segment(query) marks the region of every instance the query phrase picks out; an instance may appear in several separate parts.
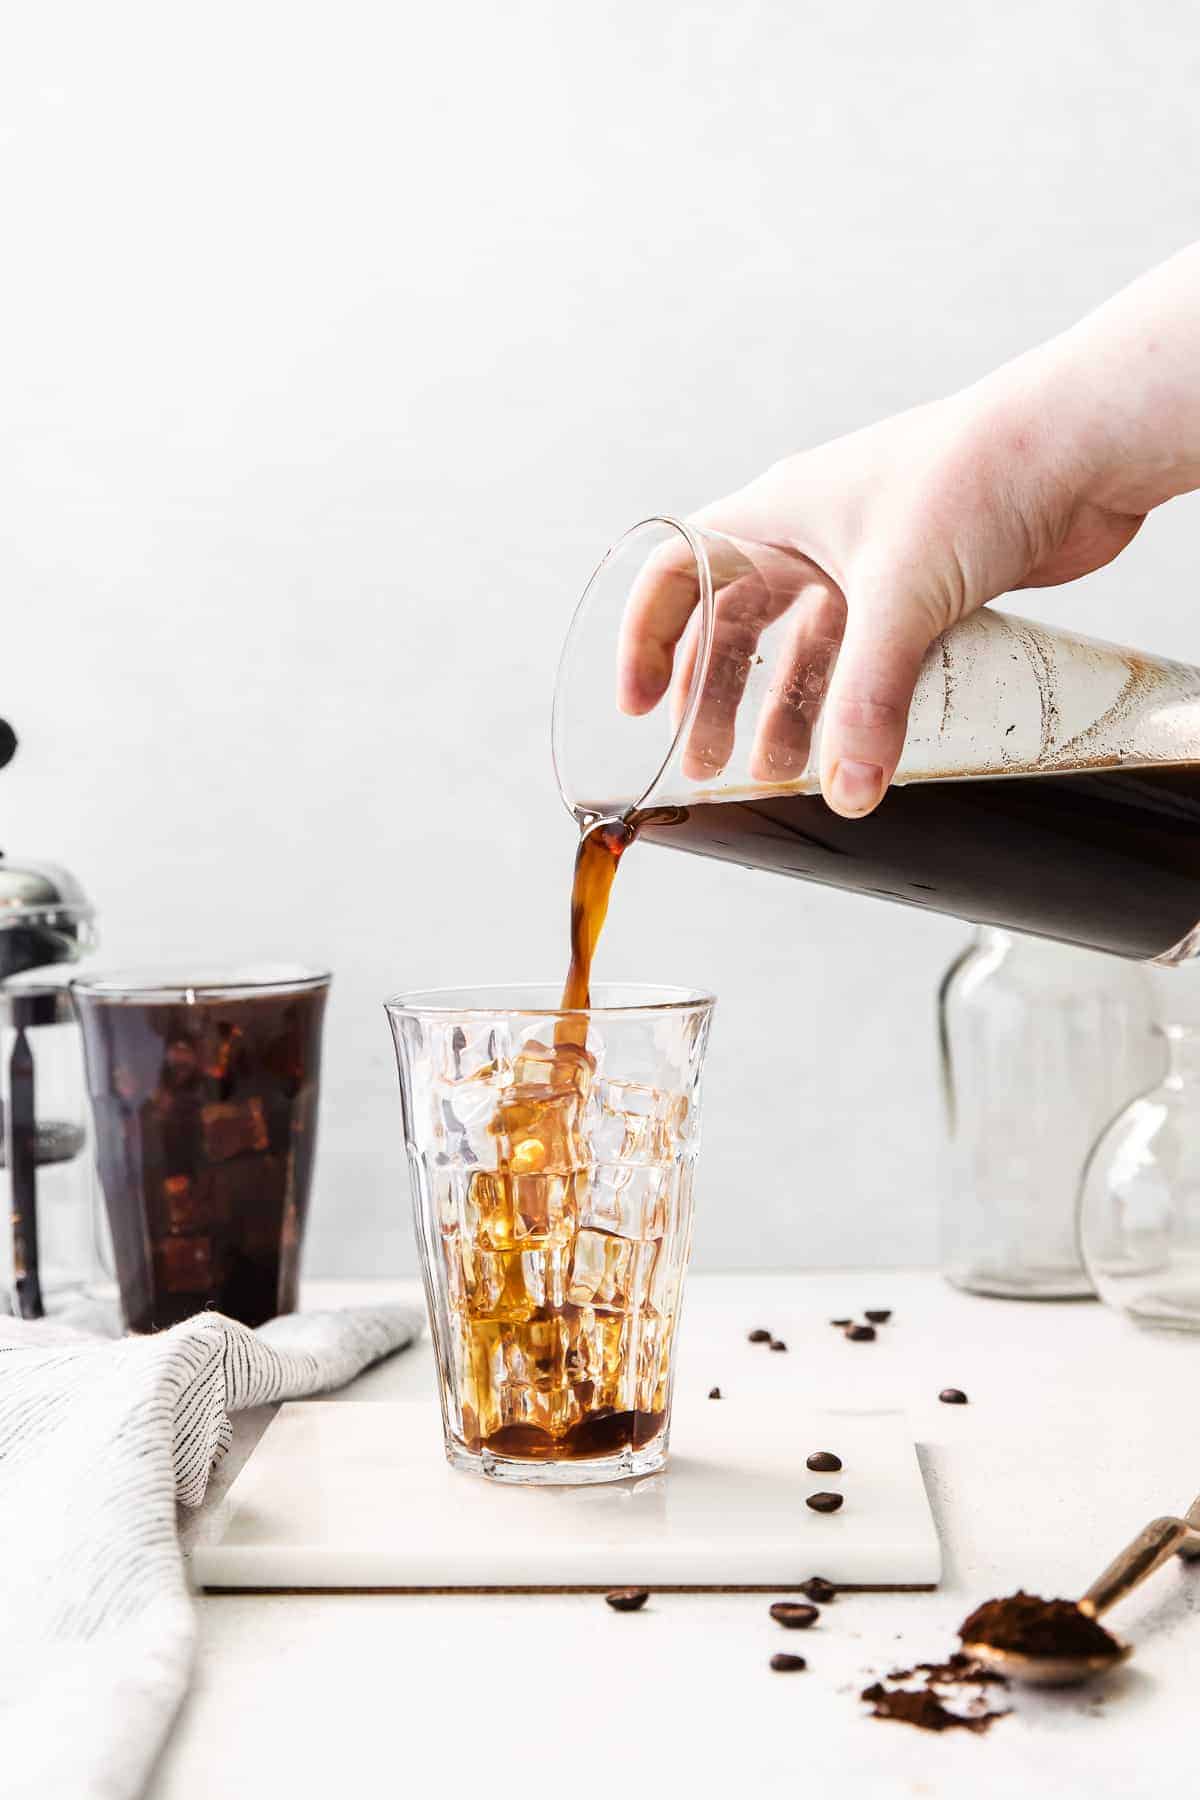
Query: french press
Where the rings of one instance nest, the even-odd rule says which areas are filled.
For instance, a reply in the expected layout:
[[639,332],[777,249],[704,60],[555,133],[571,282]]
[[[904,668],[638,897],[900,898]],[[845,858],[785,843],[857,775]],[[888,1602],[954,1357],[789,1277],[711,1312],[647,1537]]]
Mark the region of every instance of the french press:
[[[21,1318],[40,1318],[55,1299],[86,1282],[93,1264],[84,1079],[80,1036],[68,985],[49,971],[75,961],[93,942],[94,912],[76,878],[56,866],[0,854],[0,1202],[10,1227],[0,1234],[0,1284],[6,1274],[11,1310]],[[8,729],[0,720],[0,765]]]

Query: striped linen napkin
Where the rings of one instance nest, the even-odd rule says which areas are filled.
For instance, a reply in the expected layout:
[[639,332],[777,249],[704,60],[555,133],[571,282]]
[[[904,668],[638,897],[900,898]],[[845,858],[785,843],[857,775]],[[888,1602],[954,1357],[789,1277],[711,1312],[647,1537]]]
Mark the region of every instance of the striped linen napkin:
[[211,1311],[152,1337],[97,1337],[100,1317],[31,1323],[0,1317],[0,1794],[16,1800],[135,1800],[142,1792],[187,1687],[194,1649],[195,1618],[177,1538],[176,1504],[199,1505],[214,1463],[230,1445],[232,1411],[336,1389],[373,1362],[411,1343],[421,1328],[416,1308],[382,1306],[284,1316],[255,1332]]

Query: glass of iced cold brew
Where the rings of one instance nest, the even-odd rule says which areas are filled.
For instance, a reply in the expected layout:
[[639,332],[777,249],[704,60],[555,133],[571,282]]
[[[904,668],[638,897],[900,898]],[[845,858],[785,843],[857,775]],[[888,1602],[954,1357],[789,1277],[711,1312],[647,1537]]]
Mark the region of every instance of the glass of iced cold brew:
[[209,1307],[253,1327],[294,1309],[315,1148],[323,1017],[330,976],[281,964],[220,971],[136,971],[79,978],[71,986],[82,1029],[99,1178],[106,1209],[124,1318],[129,1330],[147,1333]]
[[675,1335],[692,1228],[692,1179],[699,1142],[701,1073],[713,1003],[710,996],[685,990],[600,985],[586,1010],[565,1010],[556,986],[429,991],[395,999],[386,1005],[396,1045],[417,1231],[439,1370],[446,1453],[451,1464],[509,1483],[584,1484],[653,1472],[667,1460]]

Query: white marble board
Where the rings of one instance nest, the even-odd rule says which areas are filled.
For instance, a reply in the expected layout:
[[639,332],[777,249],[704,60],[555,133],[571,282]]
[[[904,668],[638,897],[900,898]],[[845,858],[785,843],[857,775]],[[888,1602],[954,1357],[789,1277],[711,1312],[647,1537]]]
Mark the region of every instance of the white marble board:
[[[635,1584],[688,1588],[784,1588],[817,1573],[841,1585],[892,1587],[936,1585],[940,1577],[940,1549],[908,1423],[900,1412],[792,1412],[729,1399],[676,1404],[669,1466],[659,1475],[596,1487],[541,1489],[505,1486],[450,1469],[441,1455],[439,1418],[426,1403],[299,1402],[282,1406],[191,1556],[194,1579],[204,1587],[237,1589],[570,1589]],[[838,1453],[845,1466],[839,1475],[813,1474],[804,1467],[807,1454],[820,1448]],[[846,1496],[839,1513],[819,1515],[805,1505],[806,1494],[832,1488]]]

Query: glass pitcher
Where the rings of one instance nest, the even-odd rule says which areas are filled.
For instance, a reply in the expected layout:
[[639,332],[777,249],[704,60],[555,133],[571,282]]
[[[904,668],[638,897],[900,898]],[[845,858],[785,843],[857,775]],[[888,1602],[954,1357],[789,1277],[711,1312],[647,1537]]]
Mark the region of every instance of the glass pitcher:
[[1152,1086],[1163,1070],[1162,1042],[1154,1030],[1155,996],[1152,976],[1144,965],[985,927],[950,967],[940,987],[938,1021],[946,1132],[940,1163],[942,1265],[948,1280],[965,1290],[1009,1298],[1058,1299],[1091,1295],[1095,1290],[1082,1262],[1077,1233],[1077,1200],[1081,1172],[1097,1136],[1132,1097]]
[[1080,1242],[1086,1266],[1101,1298],[1139,1323],[1178,1329],[1200,1330],[1200,1096],[1200,1028],[1175,1021],[1161,1027],[1169,1058],[1163,1080],[1131,1101],[1098,1138],[1084,1173],[1079,1206]]
[[[663,516],[639,523],[612,547],[589,581],[564,645],[555,691],[552,745],[560,791],[577,820],[625,816],[652,842],[1144,961],[1175,965],[1200,949],[1200,670],[1063,632],[988,608],[961,622],[933,644],[920,672],[901,763],[881,806],[865,819],[841,819],[821,799],[817,770],[823,700],[841,641],[845,604],[814,564],[793,548],[736,540]],[[617,710],[616,651],[626,619],[649,597],[668,609],[680,633],[670,693],[641,717]]]

